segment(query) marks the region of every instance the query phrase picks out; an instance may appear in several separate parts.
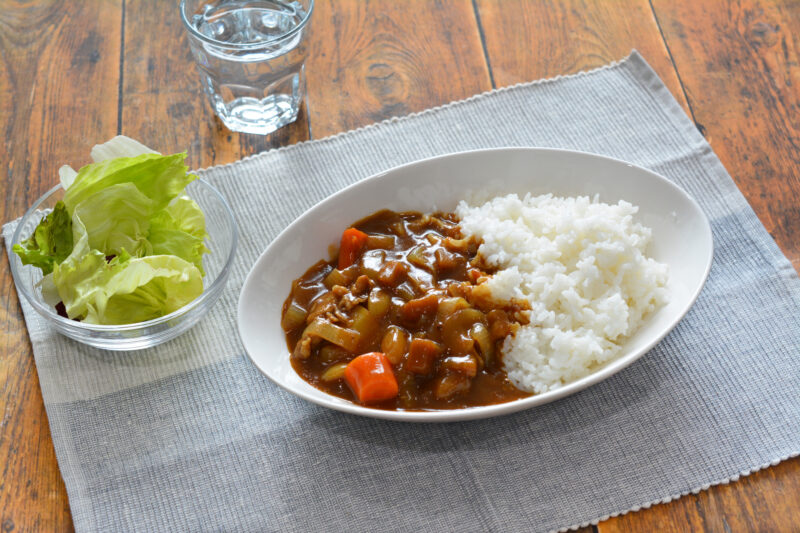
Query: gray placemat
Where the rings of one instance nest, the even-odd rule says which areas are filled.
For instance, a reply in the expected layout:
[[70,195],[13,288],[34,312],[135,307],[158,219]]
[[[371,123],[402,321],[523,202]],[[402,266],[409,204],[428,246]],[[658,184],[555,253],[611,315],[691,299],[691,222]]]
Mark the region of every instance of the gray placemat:
[[[23,306],[61,472],[65,480],[76,530],[300,531],[441,530],[543,531],[580,525],[705,488],[798,454],[800,447],[800,282],[708,145],[646,62],[635,52],[622,62],[591,72],[494,91],[464,101],[328,138],[267,152],[231,165],[204,170],[201,175],[219,188],[235,208],[242,233],[239,252],[227,290],[209,316],[187,334],[154,350],[123,354],[92,350],[53,333],[24,301]],[[264,379],[245,356],[235,328],[237,298],[247,270],[273,237],[306,208],[352,182],[402,163],[449,152],[499,146],[538,146],[567,148],[609,155],[647,167],[673,180],[695,197],[711,220],[716,248],[713,269],[699,300],[677,329],[641,360],[609,380],[561,401],[498,419],[443,425],[415,425],[366,419],[330,411],[295,398]]]

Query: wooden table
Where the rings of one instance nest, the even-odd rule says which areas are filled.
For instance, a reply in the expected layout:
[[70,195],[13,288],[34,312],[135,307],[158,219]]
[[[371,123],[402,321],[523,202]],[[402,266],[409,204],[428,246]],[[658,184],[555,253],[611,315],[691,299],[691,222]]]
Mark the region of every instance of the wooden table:
[[[510,84],[593,68],[624,57],[635,47],[645,56],[713,147],[775,240],[797,269],[800,262],[800,0],[741,0],[737,2],[702,0],[410,0],[398,1],[318,0],[311,26],[307,105],[296,123],[266,138],[230,133],[210,117],[178,15],[177,0],[50,0],[37,2],[6,0],[0,2],[0,154],[2,168],[0,222],[15,218],[56,182],[60,164],[85,165],[91,146],[122,132],[164,152],[188,150],[190,167],[200,167],[229,162],[259,151],[312,138],[317,139],[396,115],[402,115]],[[5,254],[0,254],[0,459],[0,527],[3,531],[68,531],[73,527],[65,489],[57,466],[30,345]],[[800,525],[800,459],[793,459],[732,483],[600,523],[595,529],[604,532],[629,530],[790,531]]]

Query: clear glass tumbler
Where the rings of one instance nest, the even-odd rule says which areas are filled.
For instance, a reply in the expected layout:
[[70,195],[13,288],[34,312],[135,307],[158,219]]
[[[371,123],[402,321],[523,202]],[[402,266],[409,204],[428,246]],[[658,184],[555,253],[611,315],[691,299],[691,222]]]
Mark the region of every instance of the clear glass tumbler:
[[296,120],[305,92],[304,62],[306,55],[306,37],[315,0],[181,0],[180,8],[181,18],[187,30],[192,51],[201,76],[201,81],[214,111],[229,130],[246,133],[268,134]]

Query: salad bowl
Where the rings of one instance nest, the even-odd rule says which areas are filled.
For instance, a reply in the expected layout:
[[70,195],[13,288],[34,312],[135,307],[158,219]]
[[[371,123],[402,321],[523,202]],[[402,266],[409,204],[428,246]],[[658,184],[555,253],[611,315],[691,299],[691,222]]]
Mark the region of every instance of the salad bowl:
[[[227,282],[237,247],[238,231],[233,213],[225,199],[213,186],[201,179],[196,179],[186,187],[186,192],[199,206],[205,215],[207,237],[205,245],[211,251],[203,256],[204,286],[202,294],[181,308],[166,315],[147,321],[121,325],[101,325],[85,323],[60,316],[42,294],[42,271],[37,267],[23,264],[19,256],[13,253],[9,255],[12,273],[19,294],[53,328],[60,333],[81,343],[107,350],[123,351],[149,348],[173,339],[193,326],[204,316],[219,298]],[[37,200],[21,219],[12,237],[12,246],[20,243],[29,237],[44,216],[51,212],[58,201],[63,199],[66,190],[59,184]],[[32,330],[35,326],[29,323],[28,327]]]

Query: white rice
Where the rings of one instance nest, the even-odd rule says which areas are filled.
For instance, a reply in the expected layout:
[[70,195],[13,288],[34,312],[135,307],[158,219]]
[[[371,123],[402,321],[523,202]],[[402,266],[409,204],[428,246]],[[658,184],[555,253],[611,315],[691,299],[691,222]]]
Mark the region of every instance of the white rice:
[[503,342],[505,368],[510,380],[520,389],[537,393],[552,390],[586,375],[620,355],[620,345],[640,327],[643,318],[667,302],[668,267],[647,257],[645,253],[652,231],[634,220],[638,208],[623,200],[612,206],[587,197],[561,198],[548,195],[520,198],[516,195],[495,198],[475,208],[461,202],[456,211],[465,235],[474,235],[483,240],[479,252],[487,264],[501,269],[488,281],[493,297],[499,300],[522,299],[530,303],[529,323]]

